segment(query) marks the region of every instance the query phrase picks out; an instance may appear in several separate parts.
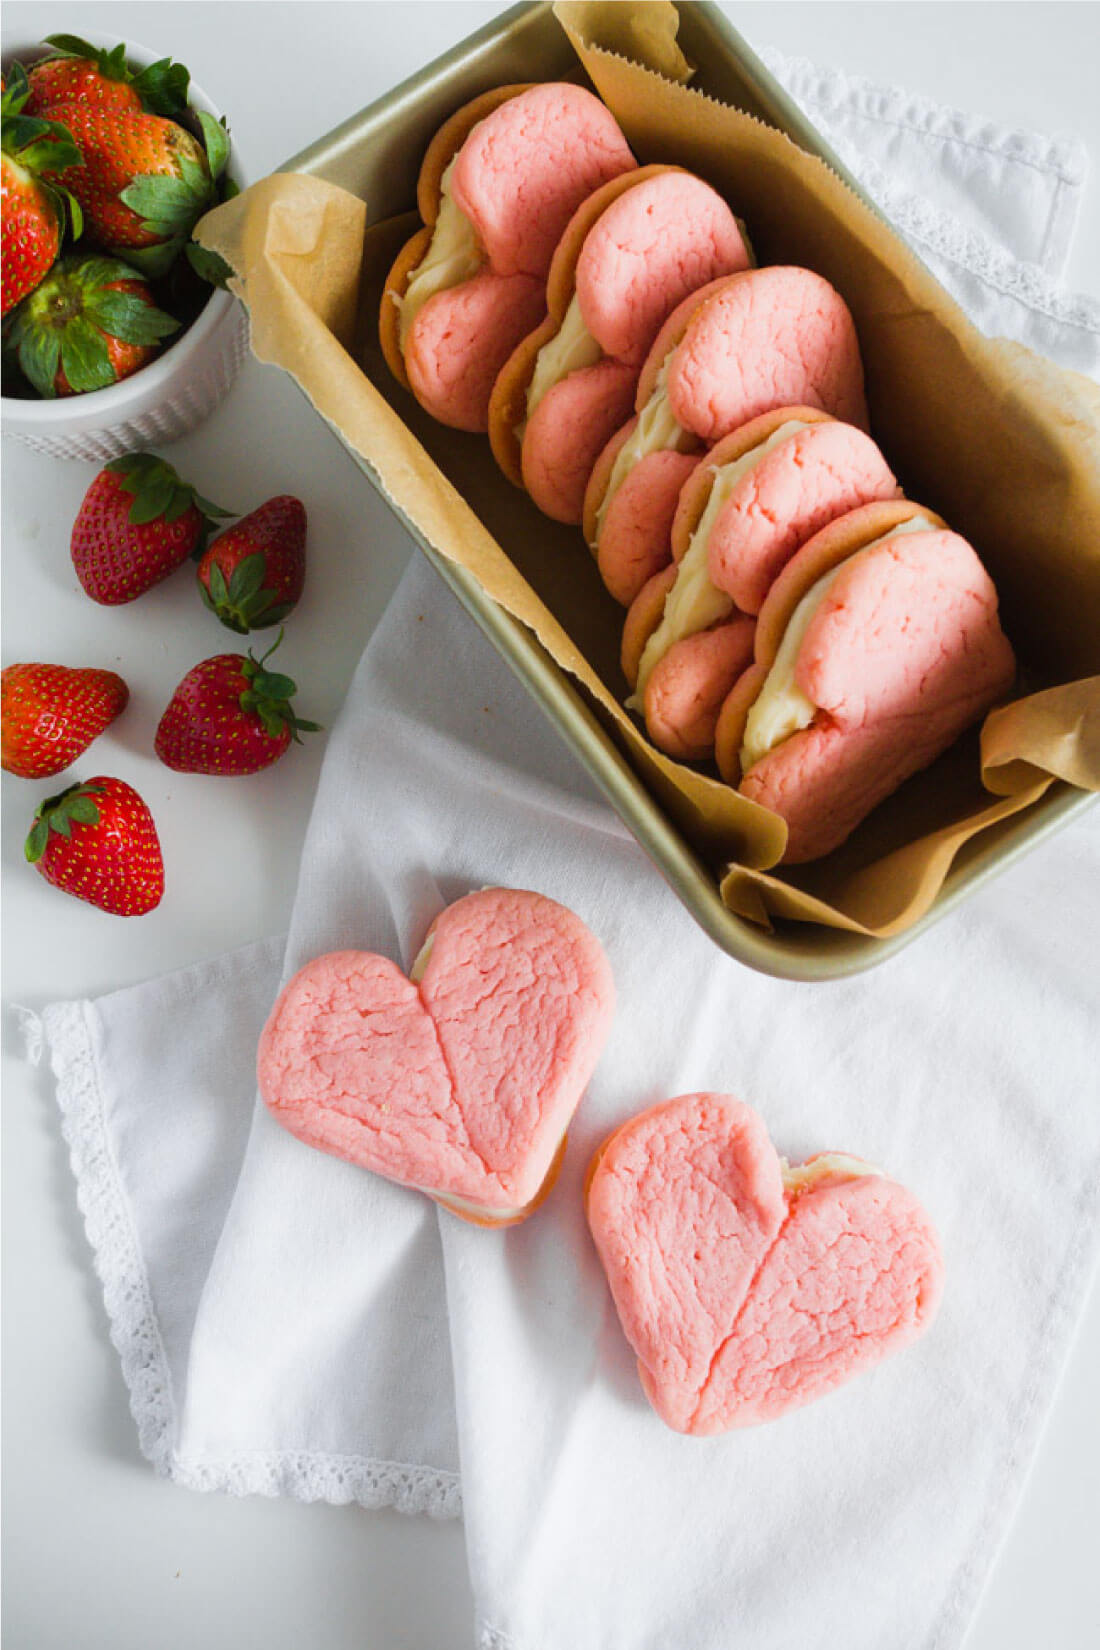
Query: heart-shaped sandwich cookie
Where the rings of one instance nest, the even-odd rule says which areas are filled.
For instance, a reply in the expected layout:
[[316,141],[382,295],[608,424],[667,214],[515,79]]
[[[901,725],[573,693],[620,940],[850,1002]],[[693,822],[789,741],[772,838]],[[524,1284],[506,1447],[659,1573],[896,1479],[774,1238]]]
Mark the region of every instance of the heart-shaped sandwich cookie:
[[930,511],[910,502],[885,501],[862,506],[831,522],[804,544],[776,579],[761,609],[754,638],[754,663],[732,686],[715,724],[715,753],[721,775],[752,800],[782,816],[789,827],[784,864],[808,862],[836,849],[879,803],[948,748],[964,730],[983,716],[1011,687],[1016,668],[1013,650],[1000,626],[996,588],[972,546]]
[[703,1436],[770,1420],[825,1394],[916,1338],[932,1321],[941,1291],[942,1258],[930,1219],[910,1193],[870,1165],[840,1154],[824,1154],[792,1169],[776,1154],[758,1114],[729,1095],[703,1093],[665,1101],[630,1120],[605,1142],[590,1168],[586,1196],[588,1219],[626,1337],[637,1355],[641,1383],[657,1414],[676,1431]]
[[379,322],[382,351],[394,375],[435,419],[460,430],[485,431],[492,382],[515,346],[545,315],[545,284],[554,249],[573,212],[598,186],[635,167],[634,158],[612,115],[594,94],[569,83],[506,86],[486,93],[459,109],[436,134],[425,156],[417,187],[418,206],[425,225],[401,250],[387,278]]
[[495,888],[468,895],[443,911],[433,926],[409,978],[387,957],[351,950],[320,956],[297,973],[282,991],[259,1042],[259,1090],[274,1117],[302,1141],[428,1194],[466,1219],[485,1225],[513,1224],[529,1215],[553,1185],[568,1125],[606,1040],[615,1004],[610,966],[596,938],[570,910],[533,892]]
[[[639,376],[634,417],[610,439],[592,467],[584,500],[583,527],[608,590],[627,606],[649,578],[667,564],[673,552],[676,498],[696,467],[700,453],[766,414],[789,406],[803,423],[812,422],[815,410],[866,429],[867,417],[860,353],[852,317],[840,295],[820,276],[798,267],[770,267],[740,271],[700,288],[680,304],[659,331]],[[711,463],[728,463],[726,450]]]
[[736,217],[723,199],[704,181],[676,167],[654,164],[611,180],[588,198],[572,217],[555,252],[546,285],[547,317],[516,349],[497,377],[489,407],[489,432],[494,454],[507,477],[525,488],[543,513],[568,524],[582,523],[586,488],[592,469],[611,436],[628,420],[646,355],[669,315],[696,289],[748,264],[751,256]]
[[[716,726],[724,702],[752,658],[754,628],[743,615],[756,616],[771,586],[798,547],[829,522],[865,503],[897,497],[897,483],[880,451],[864,432],[809,406],[778,408],[753,420],[713,446],[684,483],[671,524],[670,541],[677,573],[666,589],[656,574],[633,601],[629,616],[632,638],[648,623],[650,630],[638,659],[630,707],[644,712],[648,735],[660,749],[679,759],[702,760],[714,754]],[[659,611],[655,600],[658,588],[665,593]]]

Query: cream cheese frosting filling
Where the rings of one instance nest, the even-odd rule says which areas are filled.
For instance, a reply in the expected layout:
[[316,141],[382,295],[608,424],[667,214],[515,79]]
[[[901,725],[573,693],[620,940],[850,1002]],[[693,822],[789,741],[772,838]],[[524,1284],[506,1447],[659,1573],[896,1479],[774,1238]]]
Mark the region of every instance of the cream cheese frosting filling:
[[409,972],[409,979],[417,985],[421,982],[426,971],[435,942],[435,933],[434,929],[425,939]]
[[426,302],[439,292],[456,286],[476,275],[486,262],[486,254],[472,224],[451,197],[450,185],[457,154],[444,171],[440,181],[441,198],[431,240],[423,259],[410,274],[405,293],[394,298],[399,310],[399,347],[404,353],[408,336],[417,315]]
[[634,430],[616,455],[606,489],[596,516],[595,536],[589,548],[596,550],[608,508],[616,492],[636,465],[649,454],[666,450],[689,452],[697,443],[697,438],[679,424],[672,413],[668,400],[667,381],[673,351],[669,351],[658,374],[653,392],[639,415]]
[[708,557],[709,539],[719,516],[731,493],[772,449],[807,426],[801,421],[791,420],[780,426],[763,442],[739,458],[716,469],[708,501],[679,566],[676,579],[667,597],[662,619],[649,638],[641,656],[635,693],[627,707],[640,710],[647,682],[657,664],[677,641],[706,629],[726,617],[735,609],[732,599],[714,585],[709,576]]
[[934,530],[933,524],[920,514],[864,546],[819,579],[797,605],[786,627],[778,651],[760,692],[747,717],[741,753],[741,768],[743,774],[785,740],[811,724],[818,708],[798,687],[795,677],[798,654],[814,616],[842,570],[887,540],[905,533]]
[[866,1175],[882,1175],[883,1171],[863,1160],[840,1153],[822,1153],[809,1162],[791,1167],[786,1159],[780,1159],[783,1188],[788,1199],[793,1199],[824,1181],[833,1180],[847,1180]]
[[577,297],[575,293],[556,335],[542,346],[537,356],[533,373],[527,390],[525,422],[516,428],[517,438],[522,442],[526,425],[549,390],[571,373],[596,364],[603,356],[603,351],[586,327]]
[[450,1192],[425,1187],[415,1189],[422,1190],[429,1196],[441,1201],[446,1205],[474,1216],[497,1222],[505,1222],[523,1215],[529,1205],[517,1207],[492,1207],[474,1202]]

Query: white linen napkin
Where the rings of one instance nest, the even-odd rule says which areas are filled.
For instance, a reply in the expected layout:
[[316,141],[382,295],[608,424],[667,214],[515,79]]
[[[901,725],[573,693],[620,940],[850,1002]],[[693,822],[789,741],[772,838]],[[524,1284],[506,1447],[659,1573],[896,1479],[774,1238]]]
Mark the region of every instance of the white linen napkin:
[[[290,937],[90,1002],[52,1005],[30,1028],[48,1039],[80,1199],[144,1451],[161,1473],[190,1487],[281,1494],[452,1515],[463,1509],[482,1650],[720,1650],[818,1644],[825,1620],[851,1650],[957,1645],[1022,1481],[1097,1249],[1100,1143],[1091,1014],[1100,839],[1095,812],[1057,835],[890,962],[857,979],[818,987],[773,981],[725,959],[693,924],[508,671],[426,566],[416,560],[366,651],[330,741],[305,848]],[[645,1405],[582,1219],[580,1188],[587,1156],[612,1125],[659,1098],[703,1086],[731,1090],[761,1109],[778,1148],[795,1159],[831,1146],[877,1161],[919,1194],[939,1225],[948,1265],[945,1304],[921,1344],[826,1400],[770,1426],[705,1442],[668,1433]],[[473,1230],[418,1196],[301,1146],[254,1104],[254,1042],[280,980],[317,952],[347,945],[383,951],[409,965],[430,920],[450,900],[486,882],[531,887],[569,904],[600,936],[613,965],[621,1004],[611,1041],[572,1129],[563,1177],[543,1212],[508,1233]],[[1085,170],[1079,149],[992,130],[905,97],[772,60],[874,188],[889,174],[889,208],[984,327],[1029,341],[1080,371],[1100,363],[1100,305],[1055,290]]]

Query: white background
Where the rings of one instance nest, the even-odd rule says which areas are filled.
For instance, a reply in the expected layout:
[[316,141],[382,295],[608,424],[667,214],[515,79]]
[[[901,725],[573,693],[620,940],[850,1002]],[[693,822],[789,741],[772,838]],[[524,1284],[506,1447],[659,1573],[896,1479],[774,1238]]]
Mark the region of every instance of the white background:
[[[460,1526],[345,1508],[200,1496],[160,1483],[140,1458],[44,1075],[16,1062],[9,1026],[4,1065],[4,1650],[187,1650],[257,1643],[273,1650],[470,1650],[473,1629]],[[202,608],[185,571],[129,608],[94,608],[77,586],[66,549],[73,516],[96,467],[44,459],[4,442],[3,663],[29,658],[115,667],[131,684],[132,706],[77,770],[115,773],[135,784],[154,810],[166,855],[168,892],[156,913],[126,924],[57,894],[22,864],[21,841],[44,786],[3,777],[5,999],[32,1003],[99,992],[284,929],[324,738],[254,779],[227,781],[170,774],[151,755],[153,729],[173,686],[196,660],[237,645]],[[258,177],[503,10],[494,4],[7,3],[4,49],[62,30],[118,34],[179,58],[230,119],[248,176]],[[306,594],[289,627],[281,665],[301,682],[300,711],[330,725],[360,651],[412,552],[409,541],[287,379],[251,363],[228,401],[200,431],[171,450],[172,461],[210,497],[242,512],[280,491],[297,492],[309,508],[311,569]],[[822,4],[727,4],[729,16],[748,38],[1017,126],[1079,134],[1100,157],[1100,9],[1092,4]],[[1092,1650],[1100,1621],[1098,1418],[1100,1303],[1093,1299],[1019,1513],[988,1590],[967,1650]],[[1072,286],[1100,289],[1100,236],[1094,183],[1069,274]],[[843,1623],[822,1630],[842,1645]]]

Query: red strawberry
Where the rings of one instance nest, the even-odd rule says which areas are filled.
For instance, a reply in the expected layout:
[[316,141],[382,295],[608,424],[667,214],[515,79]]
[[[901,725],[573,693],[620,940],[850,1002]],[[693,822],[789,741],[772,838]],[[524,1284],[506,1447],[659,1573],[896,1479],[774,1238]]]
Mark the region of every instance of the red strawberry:
[[282,495],[269,500],[214,539],[198,563],[197,575],[204,601],[225,626],[241,634],[281,623],[294,607],[302,594],[305,576],[306,511],[302,503],[291,495]]
[[149,453],[132,453],[110,463],[92,483],[80,507],[71,538],[72,561],[81,584],[90,598],[104,605],[117,605],[134,599],[176,570],[199,546],[211,518],[228,514],[197,493],[167,462]]
[[103,776],[73,786],[41,803],[25,845],[25,856],[50,883],[111,913],[122,916],[144,915],[160,902],[165,885],[161,849],[151,813],[136,791],[119,779]]
[[66,396],[105,388],[139,369],[156,355],[164,338],[179,329],[179,322],[156,307],[151,293],[138,272],[117,260],[94,255],[62,259],[25,301],[11,322],[10,342],[26,378],[42,397]]
[[152,114],[74,103],[58,105],[53,114],[68,125],[85,161],[66,181],[83,208],[90,238],[106,249],[124,255],[150,277],[163,275],[186,242],[197,219],[217,201],[216,181],[229,157],[226,130],[208,115],[199,114],[207,150],[178,122]]
[[20,777],[35,779],[49,777],[70,765],[126,707],[130,691],[117,673],[95,668],[76,669],[58,665],[32,663],[11,665],[0,672],[0,711],[2,718],[0,767]]
[[[57,122],[34,118],[23,112],[28,96],[27,77],[17,63],[0,99],[0,198],[2,202],[2,270],[0,304],[4,317],[41,283],[57,256],[66,224],[66,208],[70,210],[74,236],[80,235],[82,224],[79,206],[58,179],[81,162],[81,156],[67,129]],[[46,182],[40,174],[49,170],[53,183]]]
[[30,93],[27,112],[48,113],[61,104],[76,102],[121,109],[148,110],[177,120],[186,114],[189,77],[187,69],[166,58],[134,73],[127,62],[124,43],[112,49],[99,48],[71,34],[54,34],[45,39],[55,52],[32,67],[29,73]]
[[84,102],[103,107],[142,110],[141,98],[132,85],[125,61],[125,47],[121,46],[110,52],[71,39],[82,48],[69,55],[53,55],[32,66],[28,72],[30,92],[26,110],[33,114],[47,114],[60,105],[72,102]]
[[318,724],[298,719],[288,701],[298,689],[291,678],[264,670],[265,663],[282,635],[261,659],[230,653],[207,659],[192,669],[180,683],[160,721],[155,738],[155,752],[166,765],[178,771],[230,776],[254,773],[278,760],[301,731],[318,731]]

